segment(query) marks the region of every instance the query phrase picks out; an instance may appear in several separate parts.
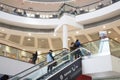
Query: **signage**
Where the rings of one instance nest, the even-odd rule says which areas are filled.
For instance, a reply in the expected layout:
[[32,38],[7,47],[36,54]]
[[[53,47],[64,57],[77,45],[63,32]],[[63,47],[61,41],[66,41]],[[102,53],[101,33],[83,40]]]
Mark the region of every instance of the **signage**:
[[62,70],[56,74],[52,76],[48,79],[46,80],[75,80],[75,79],[78,75],[82,74],[82,62],[81,58],[79,58],[71,64],[66,67]]

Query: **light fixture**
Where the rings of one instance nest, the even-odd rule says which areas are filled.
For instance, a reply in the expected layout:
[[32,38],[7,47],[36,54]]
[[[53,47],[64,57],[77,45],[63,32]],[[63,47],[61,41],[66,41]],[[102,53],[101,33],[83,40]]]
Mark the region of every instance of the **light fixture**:
[[103,28],[105,29],[106,27],[104,24]]
[[109,35],[111,32],[112,31],[108,31]]
[[2,29],[3,32],[6,30]]
[[41,51],[37,51],[39,56],[40,53],[41,55]]
[[22,49],[25,51],[27,49]]
[[116,40],[118,40],[118,38],[113,38]]
[[55,31],[53,35],[55,38],[56,34]]
[[70,40],[70,38],[67,39]]
[[29,38],[26,40],[30,41],[32,39]]
[[80,31],[76,31],[76,34],[80,33],[78,32]]
[[31,36],[31,33],[28,33],[29,36]]

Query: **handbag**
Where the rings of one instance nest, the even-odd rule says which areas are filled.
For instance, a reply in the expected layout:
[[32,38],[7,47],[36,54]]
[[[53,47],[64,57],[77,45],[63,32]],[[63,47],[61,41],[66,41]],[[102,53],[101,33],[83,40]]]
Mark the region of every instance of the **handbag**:
[[57,65],[57,61],[56,60],[53,64],[53,66],[56,66]]

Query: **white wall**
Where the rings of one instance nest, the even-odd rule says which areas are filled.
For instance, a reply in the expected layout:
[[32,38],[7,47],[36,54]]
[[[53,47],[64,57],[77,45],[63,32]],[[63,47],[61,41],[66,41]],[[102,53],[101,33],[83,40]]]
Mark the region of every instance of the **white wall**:
[[48,27],[49,24],[49,26],[53,25],[56,26],[54,25],[58,25],[59,21],[59,19],[38,19],[34,18],[24,17],[18,16],[4,12],[0,11],[0,21],[3,22],[14,25],[20,25],[30,28],[39,28],[40,26],[38,25],[48,25],[43,27]]
[[112,60],[112,67],[115,72],[119,72],[120,74],[120,58],[113,56],[111,56]]
[[107,56],[101,56],[91,57],[87,59],[83,60],[82,61],[82,68],[83,74],[90,74],[97,73],[101,72],[112,71],[112,67],[111,56],[109,55],[105,55]]
[[111,55],[101,55],[103,56],[99,55],[101,56],[92,56],[87,58],[83,60],[82,61],[82,68],[83,74],[85,74],[91,76],[92,76],[93,79],[99,79],[100,77],[100,79],[104,78],[119,77],[120,75],[120,58],[115,57]]
[[16,60],[4,57],[0,56],[0,74],[3,74],[14,75],[24,70],[33,66],[33,64],[28,63]]

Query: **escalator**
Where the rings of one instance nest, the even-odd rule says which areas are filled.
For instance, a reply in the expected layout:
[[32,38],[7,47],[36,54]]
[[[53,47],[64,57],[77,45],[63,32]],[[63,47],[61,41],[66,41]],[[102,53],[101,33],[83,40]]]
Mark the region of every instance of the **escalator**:
[[[53,73],[54,73],[54,74],[46,78],[46,75],[45,78],[40,78],[36,80],[75,80],[77,76],[81,75],[82,73],[82,61],[81,63],[82,59],[81,57],[77,59],[76,60],[67,62],[63,64],[63,65],[57,68],[56,69]],[[57,71],[57,72],[56,73],[56,71]]]
[[[18,74],[17,74],[8,80],[54,80],[53,78],[56,78],[56,75],[59,76],[59,79],[54,79],[57,80],[61,80],[62,77],[62,79],[65,78],[67,80],[71,80],[79,74],[81,73],[81,58],[74,59],[74,58],[73,56],[76,51],[80,49],[77,49],[71,52],[68,52],[61,55],[57,55],[59,56],[55,57],[55,61],[49,64],[45,63],[47,62],[45,61],[30,68]],[[50,65],[54,63],[55,62],[58,64],[54,66],[53,67],[52,72],[48,73],[47,71],[48,65]],[[65,75],[60,75],[63,74]],[[55,74],[55,77],[54,76]]]
[[[40,63],[35,65],[35,66],[33,66],[13,76],[12,76],[12,78],[10,78],[10,80],[20,80],[21,78],[31,74],[32,73],[36,72],[37,70],[41,70],[45,68],[47,68],[45,66],[47,66],[48,65],[47,63],[46,60]],[[67,53],[66,50],[64,50],[58,54],[54,56],[55,60],[64,55],[63,54],[66,54]],[[44,67],[44,68],[43,67]],[[41,75],[42,75],[42,74]]]
[[[118,49],[119,47],[118,42],[116,45],[116,42],[112,40],[107,39],[101,40],[100,40],[89,43],[83,46],[87,48],[82,48],[82,47],[76,50],[71,52],[67,52],[57,56],[55,59],[55,61],[51,63],[49,64],[46,63],[46,61],[36,65],[16,75],[11,78],[10,80],[79,80],[79,76],[82,74],[80,73],[92,75],[94,76],[94,74],[99,75],[98,71],[99,69],[101,73],[102,72],[107,72],[106,69],[111,70],[111,60],[110,53],[109,55],[110,49],[108,48],[112,47],[111,52],[115,52],[117,47]],[[53,67],[52,72],[48,73],[47,71],[48,65],[53,64],[55,62],[57,63],[57,65]],[[74,53],[78,50],[80,50],[83,57],[82,56],[82,60],[81,57],[80,57],[76,59],[74,57]],[[109,47],[108,42],[115,44],[115,46]],[[97,70],[91,69],[91,67],[95,67]],[[82,67],[81,67],[82,65],[84,69],[82,73]],[[106,52],[104,54],[104,51],[106,48]],[[110,65],[110,68],[108,68],[108,65]],[[97,64],[95,65],[90,65],[92,64]],[[103,62],[104,60],[104,64]],[[90,54],[91,53],[93,54]],[[113,53],[112,54],[113,56]],[[86,55],[88,56],[85,56]]]

